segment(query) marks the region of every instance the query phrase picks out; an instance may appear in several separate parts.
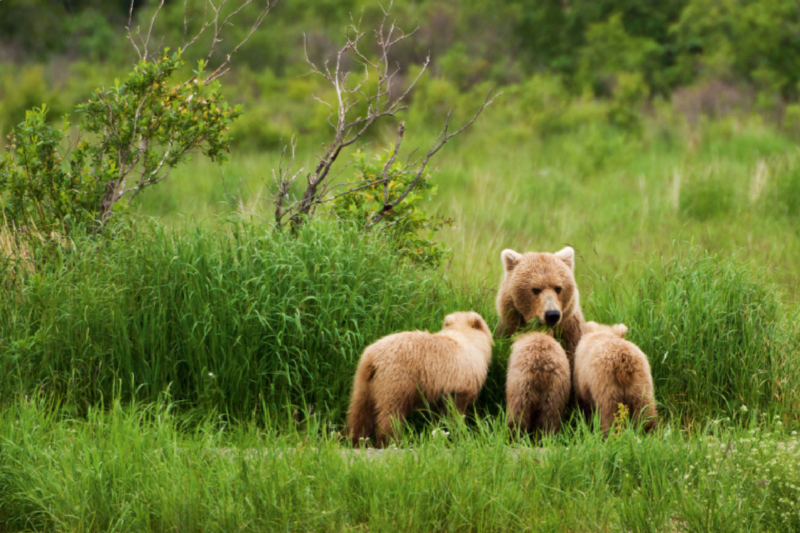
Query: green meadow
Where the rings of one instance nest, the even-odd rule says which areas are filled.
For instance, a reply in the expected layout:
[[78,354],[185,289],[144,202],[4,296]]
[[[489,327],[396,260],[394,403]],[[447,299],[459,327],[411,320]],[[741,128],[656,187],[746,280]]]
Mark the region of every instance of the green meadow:
[[[221,96],[243,108],[230,130],[228,162],[215,164],[196,151],[161,183],[146,189],[102,231],[83,226],[48,234],[13,225],[5,169],[0,176],[0,429],[0,531],[118,532],[345,531],[794,532],[800,530],[800,88],[796,64],[800,7],[790,0],[676,0],[644,8],[635,0],[555,2],[395,2],[401,20],[420,20],[420,32],[396,52],[404,84],[430,51],[434,60],[398,117],[381,121],[342,155],[332,169],[341,184],[358,178],[357,149],[373,162],[393,148],[400,119],[407,127],[398,161],[425,153],[452,109],[452,126],[466,122],[491,88],[497,97],[472,126],[430,159],[430,186],[414,201],[417,212],[447,220],[440,230],[403,242],[323,207],[296,231],[273,227],[275,174],[296,142],[297,195],[332,135],[325,107],[314,98],[332,99],[331,88],[305,71],[302,34],[315,61],[332,55],[351,12],[362,10],[366,26],[379,20],[375,3],[358,0],[288,0],[272,10],[221,82]],[[622,417],[606,439],[594,421],[569,410],[559,435],[522,437],[506,427],[505,377],[512,339],[495,339],[489,375],[475,406],[465,415],[423,411],[410,416],[401,440],[384,450],[351,447],[344,427],[355,368],[365,347],[386,334],[417,329],[438,332],[447,313],[475,309],[494,328],[503,249],[555,252],[568,244],[576,250],[576,279],[586,320],[625,324],[652,367],[661,425],[646,435]],[[25,110],[48,103],[48,124],[60,126],[62,112],[74,113],[62,150],[78,139],[74,106],[125,74],[134,57],[121,27],[129,11],[93,0],[56,3],[33,0],[3,0],[13,23],[0,23],[0,128],[5,135],[25,118]],[[166,43],[201,20],[203,2],[189,2],[194,18],[185,18],[179,2],[167,2],[153,30]],[[442,261],[420,262],[402,246],[441,247]],[[136,22],[149,24],[156,5],[136,1],[130,9]],[[248,4],[242,21],[252,21],[262,7]],[[217,54],[229,53],[235,40],[226,37]],[[194,49],[185,55],[189,66],[203,55]],[[239,39],[249,25],[228,28]]]
[[[519,101],[512,95],[503,95],[463,137],[453,140],[433,161],[436,191],[428,196],[426,210],[453,219],[453,224],[438,233],[437,238],[453,252],[443,272],[466,283],[494,288],[502,274],[499,252],[506,247],[522,251],[554,251],[569,243],[579,255],[576,273],[587,295],[596,277],[631,279],[653,255],[670,256],[693,247],[735,257],[756,269],[767,270],[766,279],[778,283],[789,301],[796,301],[800,253],[800,150],[794,141],[754,117],[740,116],[683,127],[669,124],[679,119],[669,107],[647,121],[635,134],[594,120],[567,133],[542,134],[530,120],[510,118]],[[229,164],[221,167],[197,159],[175,170],[175,179],[143,194],[136,210],[172,225],[187,220],[214,224],[215,216],[233,211],[270,218],[271,171],[279,166],[280,150],[266,153],[236,153]],[[409,147],[426,147],[436,132],[409,128]],[[298,148],[297,168],[313,166],[312,138]],[[392,145],[388,128],[366,148],[375,156]],[[231,201],[231,195],[244,202],[243,209]]]
[[[436,236],[452,253],[438,268],[407,262],[383,239],[324,216],[298,233],[276,232],[261,219],[258,185],[279,154],[234,153],[223,168],[196,159],[178,170],[172,180],[142,196],[135,213],[111,238],[77,237],[32,273],[20,262],[8,262],[0,299],[3,405],[0,480],[0,514],[8,530],[65,531],[311,531],[601,531],[794,531],[800,525],[796,433],[800,425],[800,322],[795,292],[797,240],[793,193],[799,185],[792,142],[764,126],[727,133],[719,123],[694,148],[607,129],[605,136],[581,130],[545,141],[535,137],[498,142],[490,118],[437,160],[436,186],[425,208],[454,220]],[[506,430],[504,410],[505,366],[511,342],[497,340],[489,377],[475,409],[467,418],[423,413],[412,417],[399,447],[382,453],[352,450],[343,436],[353,372],[364,347],[385,334],[410,329],[438,330],[447,312],[473,308],[495,324],[494,296],[501,276],[501,249],[554,251],[566,243],[578,250],[577,278],[587,319],[628,324],[630,336],[650,357],[663,425],[650,436],[622,426],[607,441],[591,422],[571,417],[561,435],[543,440],[520,438]],[[608,143],[601,159],[587,167],[589,134]],[[245,210],[226,201],[233,182],[247,195]],[[751,194],[759,172],[766,173],[759,195]]]

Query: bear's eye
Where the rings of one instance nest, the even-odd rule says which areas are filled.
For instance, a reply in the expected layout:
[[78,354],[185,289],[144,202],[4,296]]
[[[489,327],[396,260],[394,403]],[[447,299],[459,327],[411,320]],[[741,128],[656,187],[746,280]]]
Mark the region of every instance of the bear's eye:
[[558,294],[560,294],[562,290],[563,289],[559,286],[555,287],[555,292]]
[[539,295],[541,293],[541,289],[537,288],[533,288],[532,291],[534,295]]

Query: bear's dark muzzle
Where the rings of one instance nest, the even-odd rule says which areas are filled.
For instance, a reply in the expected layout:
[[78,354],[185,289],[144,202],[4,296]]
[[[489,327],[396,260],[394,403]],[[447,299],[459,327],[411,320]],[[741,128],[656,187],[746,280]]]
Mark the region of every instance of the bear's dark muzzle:
[[561,313],[556,310],[549,310],[545,312],[545,321],[547,325],[552,327],[558,323],[561,317]]

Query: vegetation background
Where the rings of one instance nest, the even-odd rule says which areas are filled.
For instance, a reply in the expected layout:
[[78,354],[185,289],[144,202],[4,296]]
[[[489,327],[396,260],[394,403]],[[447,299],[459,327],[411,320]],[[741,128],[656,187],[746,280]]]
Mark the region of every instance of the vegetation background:
[[[113,232],[58,235],[59,246],[24,247],[10,224],[0,236],[0,523],[7,530],[109,531],[113,530],[548,531],[797,531],[800,527],[800,474],[796,431],[800,426],[800,150],[800,3],[794,0],[612,0],[396,1],[391,17],[416,34],[393,51],[407,84],[430,54],[431,66],[412,93],[405,119],[407,149],[430,145],[451,109],[458,124],[470,118],[490,87],[503,93],[464,134],[450,142],[434,160],[428,187],[414,201],[422,212],[451,220],[438,231],[428,225],[402,244],[343,216],[322,216],[294,234],[270,227],[272,173],[294,137],[298,167],[310,168],[331,134],[327,109],[313,99],[333,96],[330,87],[309,72],[303,49],[319,64],[340,48],[351,15],[372,29],[382,17],[379,4],[364,0],[281,0],[237,56],[220,89],[225,98],[244,112],[231,123],[232,147],[224,166],[196,154],[165,181],[140,193]],[[651,437],[625,427],[606,441],[577,419],[554,439],[516,439],[505,430],[503,386],[509,341],[496,342],[489,380],[470,418],[415,418],[398,453],[374,457],[349,451],[340,439],[353,372],[362,348],[384,334],[413,328],[437,330],[447,312],[473,308],[495,324],[494,297],[501,275],[500,250],[555,251],[568,243],[578,251],[577,276],[586,318],[628,324],[631,337],[650,357],[664,427]],[[128,0],[1,0],[0,5],[0,131],[6,136],[36,107],[46,104],[54,127],[95,91],[127,76],[137,58],[125,30],[132,7]],[[175,49],[202,22],[206,2],[170,0],[154,22],[154,43]],[[393,144],[398,123],[390,118],[339,163],[348,177],[366,173]],[[264,5],[254,2],[220,43],[212,68],[241,40]],[[154,0],[133,3],[133,29],[148,27],[158,5]],[[199,46],[186,52],[187,73],[204,56]]]

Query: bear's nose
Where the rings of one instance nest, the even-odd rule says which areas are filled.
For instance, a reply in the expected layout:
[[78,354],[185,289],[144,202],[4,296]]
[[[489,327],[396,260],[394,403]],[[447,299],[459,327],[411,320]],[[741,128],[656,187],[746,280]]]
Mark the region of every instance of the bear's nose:
[[545,312],[545,321],[548,326],[553,326],[558,323],[561,317],[561,313],[556,310],[549,310]]

